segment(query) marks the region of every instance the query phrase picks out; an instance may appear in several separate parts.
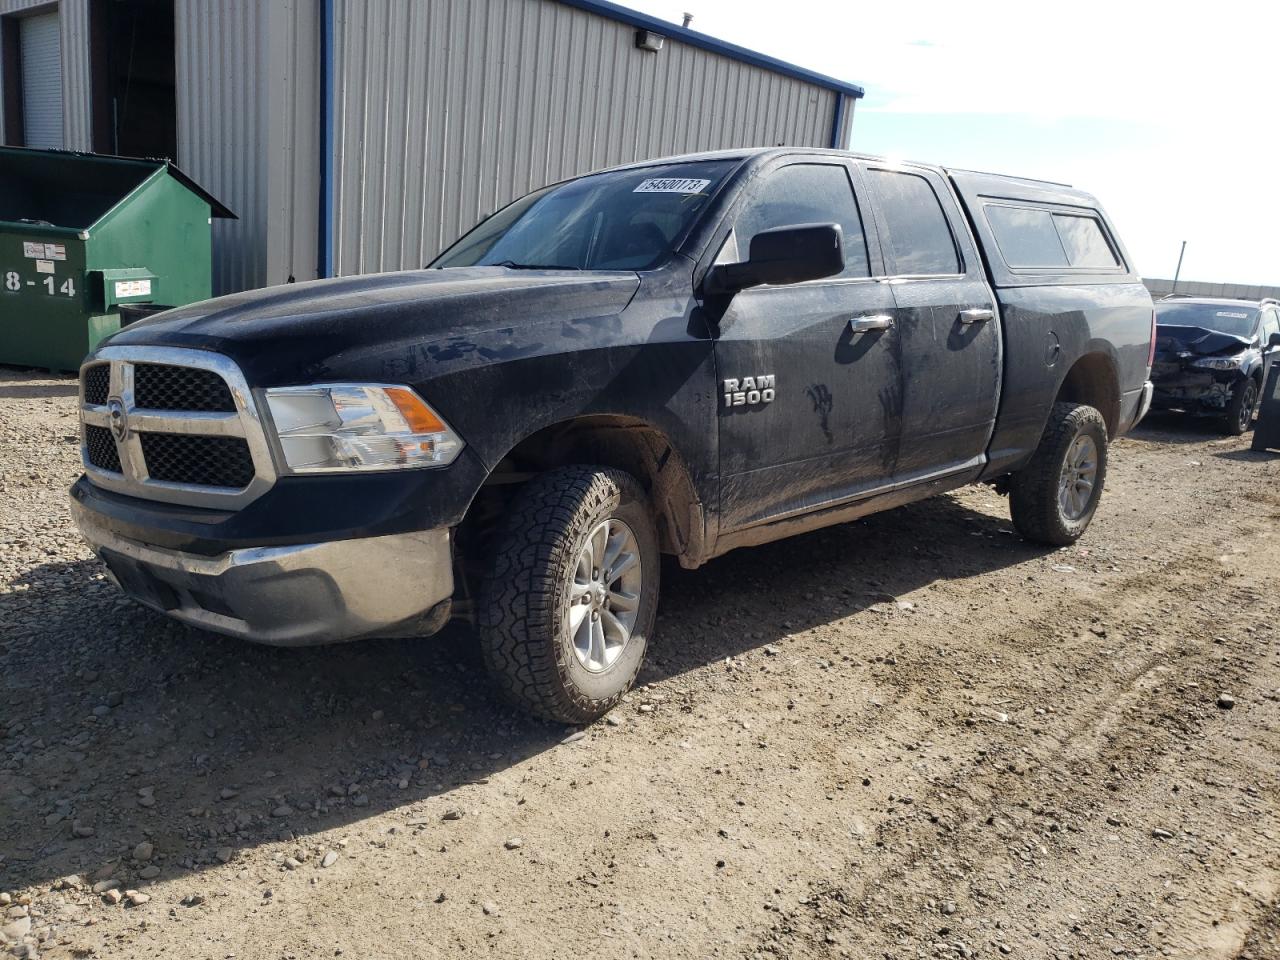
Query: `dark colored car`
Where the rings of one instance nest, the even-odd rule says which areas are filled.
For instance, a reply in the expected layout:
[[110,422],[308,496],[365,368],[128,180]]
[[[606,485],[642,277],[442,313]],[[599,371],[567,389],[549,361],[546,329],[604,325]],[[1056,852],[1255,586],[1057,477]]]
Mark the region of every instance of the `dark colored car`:
[[1066,186],[816,150],[768,148],[638,163],[541,189],[488,218],[424,270],[314,282],[244,293],[165,313],[122,329],[84,363],[80,396],[85,474],[70,491],[77,525],[125,592],[191,624],[265,643],[300,644],[433,632],[452,616],[470,621],[499,687],[535,713],[565,721],[588,721],[612,707],[635,680],[655,622],[661,552],[693,569],[726,552],[841,522],[979,481],[1009,492],[1015,527],[1029,539],[1063,545],[1080,538],[1094,515],[1106,477],[1108,443],[1142,418],[1151,397],[1152,302],[1095,198]]
[[1154,387],[1153,407],[1163,410],[1177,410],[1219,418],[1226,433],[1234,435],[1244,434],[1252,424],[1267,373],[1280,347],[1280,308],[1274,300],[1255,301],[1183,297],[1166,297],[1156,304],[1157,334],[1152,376]]

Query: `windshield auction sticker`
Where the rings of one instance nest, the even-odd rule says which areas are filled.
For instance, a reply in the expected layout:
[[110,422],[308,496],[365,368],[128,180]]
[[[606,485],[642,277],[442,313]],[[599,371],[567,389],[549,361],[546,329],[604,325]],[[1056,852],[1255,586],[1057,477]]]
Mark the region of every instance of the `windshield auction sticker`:
[[703,192],[711,181],[707,179],[698,179],[656,178],[643,180],[632,192],[637,193],[662,193],[695,194]]
[[1242,312],[1218,311],[1215,315],[1220,318],[1241,319],[1248,319],[1248,314]]

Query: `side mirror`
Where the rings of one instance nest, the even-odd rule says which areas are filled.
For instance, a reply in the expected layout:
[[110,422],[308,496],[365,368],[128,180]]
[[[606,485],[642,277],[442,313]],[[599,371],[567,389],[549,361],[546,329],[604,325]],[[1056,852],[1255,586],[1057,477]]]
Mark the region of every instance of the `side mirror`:
[[1280,332],[1274,332],[1269,335],[1267,345],[1267,349],[1273,349],[1280,346]]
[[760,232],[751,239],[749,258],[744,262],[716,266],[708,273],[705,283],[706,292],[713,294],[732,293],[745,288],[764,284],[781,285],[834,276],[842,272],[845,266],[842,231],[840,225],[832,224],[809,224],[781,227]]

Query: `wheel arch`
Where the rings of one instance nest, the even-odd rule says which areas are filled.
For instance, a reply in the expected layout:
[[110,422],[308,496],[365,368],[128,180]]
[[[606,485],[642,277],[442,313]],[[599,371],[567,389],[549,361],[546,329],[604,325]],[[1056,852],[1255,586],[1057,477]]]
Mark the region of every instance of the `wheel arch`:
[[1099,350],[1083,354],[1069,368],[1060,385],[1054,402],[1069,402],[1090,405],[1100,412],[1106,425],[1109,439],[1114,439],[1119,432],[1121,417],[1121,396],[1119,375],[1114,359],[1106,352]]
[[706,512],[687,462],[665,432],[644,419],[632,416],[598,414],[573,417],[540,428],[514,444],[490,472],[469,509],[463,524],[482,522],[486,512],[510,498],[526,482],[544,471],[571,464],[592,464],[624,470],[639,480],[650,496],[661,552],[675,556],[683,566],[693,568],[705,561],[709,539],[706,527]]

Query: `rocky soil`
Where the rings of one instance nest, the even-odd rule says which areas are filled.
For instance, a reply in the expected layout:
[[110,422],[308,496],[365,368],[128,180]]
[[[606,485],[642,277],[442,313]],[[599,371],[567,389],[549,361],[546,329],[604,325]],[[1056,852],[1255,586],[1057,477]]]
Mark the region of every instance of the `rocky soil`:
[[426,641],[383,641],[314,650],[263,649],[181,627],[119,597],[68,521],[65,490],[78,472],[74,383],[0,370],[0,949],[25,957],[355,958],[514,957],[553,958],[1280,957],[1280,462],[1199,424],[1157,419],[1115,446],[1106,497],[1092,531],[1074,548],[1048,552],[1013,536],[1004,499],[982,487],[717,561],[697,573],[667,569],[660,627],[641,685],[610,718],[582,731],[543,724],[496,704],[463,629]]

